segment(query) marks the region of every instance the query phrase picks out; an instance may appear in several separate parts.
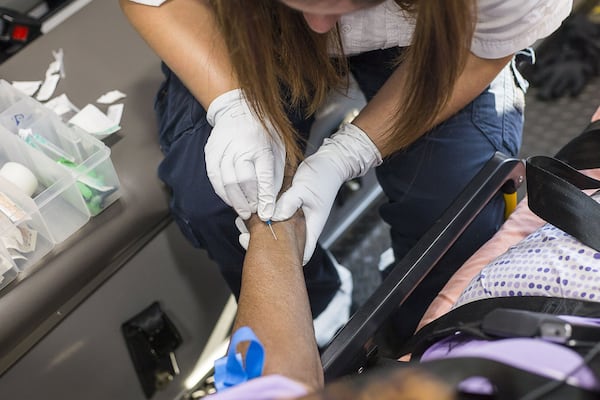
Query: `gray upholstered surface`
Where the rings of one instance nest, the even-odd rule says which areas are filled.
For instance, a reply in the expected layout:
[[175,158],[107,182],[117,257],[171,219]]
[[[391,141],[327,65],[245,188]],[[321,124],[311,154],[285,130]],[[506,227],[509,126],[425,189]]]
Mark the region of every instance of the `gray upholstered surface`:
[[112,151],[111,158],[121,181],[122,194],[119,200],[93,219],[0,293],[0,374],[59,322],[107,278],[117,270],[160,230],[170,221],[168,210],[168,196],[156,174],[156,168],[162,157],[157,141],[155,119],[150,118],[153,98],[162,79],[158,59],[128,23],[119,8],[118,2],[101,0],[92,2],[49,33],[36,40],[0,67],[0,77],[9,81],[42,79],[52,57],[52,50],[63,49],[66,75],[59,83],[56,94],[66,93],[76,105],[93,103],[100,94],[117,88],[127,94],[121,130],[107,141]]

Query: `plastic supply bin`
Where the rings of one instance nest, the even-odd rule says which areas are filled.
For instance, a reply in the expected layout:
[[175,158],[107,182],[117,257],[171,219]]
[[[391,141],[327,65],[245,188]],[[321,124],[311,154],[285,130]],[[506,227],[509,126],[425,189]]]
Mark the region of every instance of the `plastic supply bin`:
[[71,173],[65,168],[26,143],[15,135],[0,126],[0,166],[10,161],[19,163],[29,169],[37,177],[38,187],[30,198],[11,183],[3,179],[0,183],[0,192],[4,193],[26,213],[27,217],[18,220],[15,224],[26,223],[38,232],[37,247],[34,255],[28,257],[26,262],[17,264],[21,269],[31,264],[45,254],[57,243],[61,242],[83,226],[90,219],[90,214]]
[[6,81],[0,81],[0,124],[15,134],[25,136],[23,140],[68,171],[76,180],[76,184],[91,216],[95,216],[119,198],[120,183],[110,157],[110,149],[102,142],[76,126],[67,125],[60,117],[37,101],[21,93]]
[[54,242],[39,208],[33,199],[23,193],[14,185],[0,176],[0,212],[2,212],[0,224],[0,242],[18,270],[23,270],[30,266],[52,250]]
[[14,280],[18,274],[18,270],[14,262],[5,247],[0,243],[0,290]]
[[36,118],[47,111],[40,103],[15,88],[4,80],[0,80],[0,124],[10,130],[16,133],[18,130],[18,125],[29,120]]
[[[0,169],[6,162],[15,162],[23,165],[35,175],[39,186],[30,197],[7,179],[0,177],[0,205],[3,201],[18,212],[12,214],[5,210],[0,215],[0,255],[9,257],[10,263],[0,264],[0,289],[18,273],[34,264],[61,242],[68,238],[88,222],[91,216],[95,216],[119,198],[120,184],[110,157],[110,149],[102,142],[79,128],[66,124],[60,117],[40,103],[16,89],[6,81],[0,80]],[[29,249],[24,238],[34,239],[34,247]]]
[[[110,157],[110,148],[105,145],[79,128],[67,126],[56,114],[48,111],[48,114],[39,116],[23,123],[21,129],[26,129],[33,136],[28,139],[48,157],[52,159],[72,174],[91,215],[95,216],[119,198],[120,183]],[[50,146],[44,146],[43,142],[49,142]]]

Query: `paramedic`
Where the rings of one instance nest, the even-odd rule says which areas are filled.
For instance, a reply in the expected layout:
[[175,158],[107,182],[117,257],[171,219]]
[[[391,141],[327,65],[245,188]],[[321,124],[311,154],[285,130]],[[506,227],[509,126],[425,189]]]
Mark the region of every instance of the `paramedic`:
[[[525,83],[516,70],[512,55],[554,31],[571,10],[571,0],[469,0],[446,2],[407,0],[258,0],[250,2],[242,0],[119,0],[128,19],[163,61],[166,79],[154,103],[159,120],[161,146],[165,157],[159,168],[160,178],[172,189],[171,211],[186,236],[197,246],[206,248],[218,265],[233,292],[238,296],[244,251],[237,241],[236,216],[246,219],[255,211],[263,221],[286,219],[300,206],[306,217],[305,277],[319,343],[323,345],[347,317],[349,301],[350,272],[328,260],[317,241],[341,183],[377,166],[377,177],[389,201],[380,210],[382,218],[391,226],[392,246],[397,260],[406,253],[496,150],[515,157],[519,150],[522,131]],[[496,231],[502,220],[502,199],[497,197],[473,223],[458,242],[403,306],[403,333],[409,336],[430,301],[458,266]],[[346,124],[299,166],[290,190],[276,203],[285,165],[299,163],[314,113],[332,90],[343,90],[351,72],[369,102],[352,124]]]

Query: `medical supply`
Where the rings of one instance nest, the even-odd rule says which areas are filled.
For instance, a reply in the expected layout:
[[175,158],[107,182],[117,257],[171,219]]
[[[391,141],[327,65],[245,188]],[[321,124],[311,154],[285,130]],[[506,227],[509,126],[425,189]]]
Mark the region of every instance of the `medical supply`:
[[82,129],[88,133],[99,139],[102,139],[120,130],[122,128],[117,124],[104,113],[94,105],[90,104],[87,104],[76,114],[68,120],[68,124],[74,125]]
[[13,81],[12,84],[15,88],[30,96],[33,96],[37,91],[40,87],[42,83],[42,81]]
[[[35,176],[37,183],[33,193],[29,194],[8,177],[0,176],[0,192],[6,195],[22,212],[22,217],[11,219],[5,216],[0,223],[0,255],[14,264],[16,271],[24,271],[34,265],[57,245],[69,238],[89,221],[91,217],[98,214],[120,197],[120,183],[110,156],[110,149],[103,143],[77,127],[69,125],[57,114],[32,98],[23,94],[5,81],[0,79],[0,167],[8,163],[18,163],[25,167]],[[29,180],[29,192],[34,185]],[[6,277],[0,286],[9,281]]]
[[28,168],[21,164],[16,162],[6,162],[0,169],[0,175],[23,191],[28,196],[32,196],[35,192],[38,186],[38,182],[36,177]]
[[57,162],[60,164],[65,166],[74,171],[79,172],[77,179],[77,186],[91,213],[94,215],[98,213],[102,210],[104,201],[113,193],[118,189],[116,186],[109,186],[105,185],[101,177],[99,176],[93,171],[86,173],[82,172],[80,166],[64,158],[60,158]]
[[[9,256],[1,254],[0,255],[0,288],[4,287],[7,283],[8,283],[13,279],[8,280],[5,274],[10,271],[14,271],[14,265],[11,261]],[[16,275],[16,271],[14,274]]]
[[89,221],[90,213],[76,185],[76,179],[68,170],[22,140],[14,133],[0,127],[0,167],[12,163],[22,166],[21,173],[25,168],[35,175],[37,182],[33,193],[29,194],[0,173],[0,191],[3,195],[0,216],[0,256],[9,257],[19,271],[23,271],[34,265],[54,248],[55,244],[64,240]]
[[[11,198],[4,193],[0,192],[0,215],[4,216],[8,218],[9,222],[14,223],[20,220],[25,219],[27,215],[24,210],[19,207]],[[0,227],[3,227],[3,222]]]
[[6,250],[0,245],[0,290],[6,286],[16,278],[19,272],[14,262]]
[[16,89],[5,81],[0,79],[0,239],[0,290],[21,273],[34,266],[58,244],[66,240],[89,221],[90,217],[99,213],[119,198],[120,183],[110,156],[110,149],[105,144],[78,128],[67,124],[60,116],[40,103]]
[[[247,326],[242,326],[235,331],[232,336],[227,355],[215,361],[214,366],[214,372],[215,386],[218,391],[222,391],[247,381],[261,376],[264,368],[265,358],[265,352],[264,347],[261,342],[251,328]],[[245,355],[237,352],[238,344],[247,343],[248,345]]]
[[59,95],[44,103],[45,107],[53,111],[65,121],[73,117],[76,113],[80,111],[79,108],[74,105],[67,96],[68,95],[64,94]]
[[126,94],[118,90],[113,90],[106,93],[99,97],[96,101],[97,102],[101,104],[111,104],[126,97]]
[[46,71],[44,80],[36,96],[36,100],[41,101],[47,101],[52,97],[60,79],[65,77],[64,66],[64,54],[62,48],[57,51],[52,51],[54,59],[49,65]]
[[30,253],[36,251],[37,231],[24,225],[18,228],[13,229],[10,234],[0,237],[2,243],[8,251],[13,260],[27,260],[26,253]]
[[33,133],[31,129],[19,129],[18,136],[28,144],[33,147],[43,152],[50,157],[54,159],[58,158],[62,158],[74,162],[74,158],[68,154],[59,147],[54,144],[42,136],[38,134]]
[[267,225],[270,229],[273,236],[275,240],[278,240],[276,235],[274,231],[272,226],[272,222],[271,220],[267,220],[266,223]]
[[8,195],[0,191],[0,244],[7,252],[13,262],[22,264],[26,263],[30,254],[35,252],[37,243],[37,230],[32,227],[29,223],[31,219],[27,212]]

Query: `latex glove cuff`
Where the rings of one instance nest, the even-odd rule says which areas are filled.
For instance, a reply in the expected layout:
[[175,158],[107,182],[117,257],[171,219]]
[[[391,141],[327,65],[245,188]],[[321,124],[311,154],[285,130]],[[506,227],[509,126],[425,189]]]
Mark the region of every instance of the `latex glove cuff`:
[[272,219],[278,221],[289,219],[299,208],[303,209],[306,222],[306,241],[303,264],[307,263],[314,251],[318,240],[332,207],[340,186],[347,180],[364,175],[371,168],[381,164],[382,160],[380,152],[365,132],[353,124],[344,124],[336,134],[325,140],[316,153],[306,158],[299,166],[294,176],[291,187],[277,201],[276,209]]
[[[214,127],[219,116],[229,109],[232,105],[236,105],[243,102],[243,103],[247,103],[246,102],[242,89],[238,88],[239,89],[234,89],[224,93],[216,97],[210,104],[207,110],[206,118],[210,125]],[[246,109],[250,108],[246,105],[248,104],[244,104]]]
[[354,178],[362,176],[370,169],[379,165],[383,162],[381,154],[377,147],[366,133],[357,126],[350,123],[344,123],[338,131],[329,139],[325,139],[324,143],[322,147],[324,151],[326,146],[335,145],[337,155],[344,163],[346,170],[344,181]]

